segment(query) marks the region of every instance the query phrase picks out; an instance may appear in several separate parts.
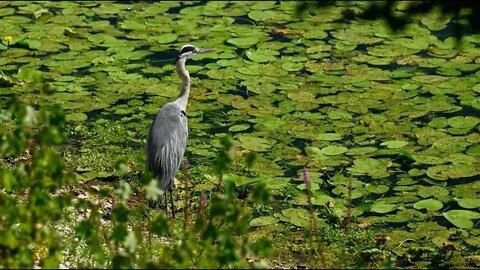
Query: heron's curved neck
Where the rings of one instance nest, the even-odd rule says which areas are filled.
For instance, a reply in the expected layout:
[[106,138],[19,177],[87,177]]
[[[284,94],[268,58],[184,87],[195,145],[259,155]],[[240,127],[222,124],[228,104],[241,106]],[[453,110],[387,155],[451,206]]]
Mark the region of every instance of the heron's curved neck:
[[186,109],[188,101],[190,89],[190,77],[189,73],[186,69],[185,67],[186,59],[184,58],[179,58],[176,63],[176,69],[177,73],[182,80],[182,85],[181,89],[180,94],[176,100],[175,101],[176,104],[184,111],[186,111]]

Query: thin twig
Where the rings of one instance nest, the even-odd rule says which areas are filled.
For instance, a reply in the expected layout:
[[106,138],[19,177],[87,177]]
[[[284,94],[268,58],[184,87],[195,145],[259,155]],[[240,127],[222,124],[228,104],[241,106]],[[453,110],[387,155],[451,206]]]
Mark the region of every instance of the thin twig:
[[184,160],[183,165],[183,174],[185,189],[184,211],[184,221],[183,228],[185,232],[186,232],[188,224],[189,214],[189,204],[190,200],[189,195],[189,184],[188,165],[188,161],[186,160]]

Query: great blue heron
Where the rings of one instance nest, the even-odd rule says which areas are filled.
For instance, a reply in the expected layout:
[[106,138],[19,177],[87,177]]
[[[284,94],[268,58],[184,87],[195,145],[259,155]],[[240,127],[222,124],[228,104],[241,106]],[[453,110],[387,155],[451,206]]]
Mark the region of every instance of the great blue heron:
[[157,114],[150,128],[147,143],[147,147],[146,151],[147,157],[147,169],[153,173],[165,195],[165,209],[167,213],[167,191],[170,191],[171,206],[172,216],[175,217],[175,212],[173,196],[174,177],[180,166],[186,147],[188,134],[186,109],[188,101],[190,89],[190,76],[185,67],[186,61],[196,55],[213,51],[212,49],[208,49],[198,48],[192,45],[188,44],[183,46],[180,50],[176,60],[176,69],[177,73],[182,80],[182,85],[180,93],[177,99],[164,105]]

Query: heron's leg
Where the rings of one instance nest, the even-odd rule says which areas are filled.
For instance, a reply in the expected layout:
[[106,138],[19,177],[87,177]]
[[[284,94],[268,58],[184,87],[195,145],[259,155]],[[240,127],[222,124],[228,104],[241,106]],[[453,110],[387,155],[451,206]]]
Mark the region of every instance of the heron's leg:
[[172,188],[168,189],[170,190],[170,194],[171,204],[172,217],[175,218],[175,210],[174,203],[173,194],[173,190]]
[[165,215],[168,216],[168,207],[167,194],[167,190],[164,191],[164,195],[165,211]]

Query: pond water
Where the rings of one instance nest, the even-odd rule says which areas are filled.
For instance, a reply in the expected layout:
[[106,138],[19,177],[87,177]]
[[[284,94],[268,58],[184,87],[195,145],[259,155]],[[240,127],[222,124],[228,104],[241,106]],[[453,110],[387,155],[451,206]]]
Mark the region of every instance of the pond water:
[[[50,97],[67,111],[71,165],[84,170],[109,171],[116,160],[126,160],[139,171],[143,169],[145,140],[151,122],[161,106],[178,95],[180,81],[175,72],[174,62],[178,48],[187,43],[215,49],[215,53],[195,58],[186,64],[193,80],[188,110],[190,136],[186,155],[192,166],[192,172],[199,191],[213,188],[211,164],[220,148],[219,137],[232,133],[236,148],[234,165],[231,176],[239,187],[263,180],[279,202],[271,211],[256,214],[275,217],[268,222],[301,227],[309,227],[301,168],[307,167],[313,182],[313,202],[320,214],[327,202],[332,202],[338,214],[344,216],[351,195],[354,216],[359,223],[395,229],[390,246],[403,250],[409,245],[399,246],[406,239],[424,237],[430,245],[441,246],[458,229],[467,230],[470,236],[454,240],[456,244],[468,248],[480,247],[480,198],[480,133],[480,35],[467,32],[459,44],[451,35],[451,17],[441,18],[434,12],[425,16],[414,16],[403,32],[394,33],[381,21],[343,20],[342,10],[362,10],[369,2],[347,2],[341,5],[310,11],[302,16],[296,16],[296,2],[190,2],[122,3],[100,2],[16,2],[0,2],[0,34],[12,36],[12,42],[0,44],[0,68],[5,74],[23,80],[16,74],[19,69],[39,70],[59,90]],[[35,103],[37,93],[26,83],[0,88],[3,97],[16,91],[24,100]],[[246,169],[242,160],[250,152],[258,153],[254,168]],[[406,2],[395,7],[401,13]],[[354,189],[349,193],[348,185],[353,183]]]

